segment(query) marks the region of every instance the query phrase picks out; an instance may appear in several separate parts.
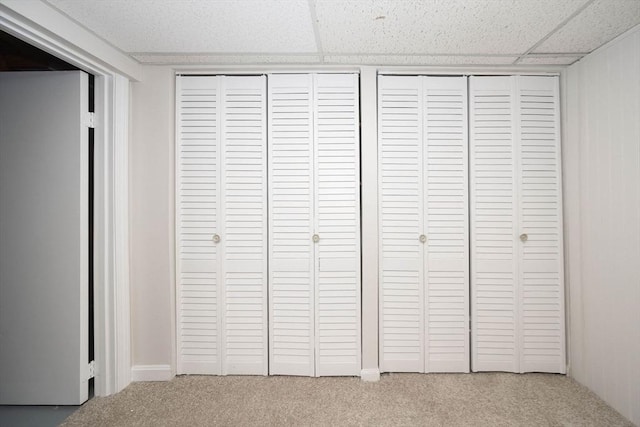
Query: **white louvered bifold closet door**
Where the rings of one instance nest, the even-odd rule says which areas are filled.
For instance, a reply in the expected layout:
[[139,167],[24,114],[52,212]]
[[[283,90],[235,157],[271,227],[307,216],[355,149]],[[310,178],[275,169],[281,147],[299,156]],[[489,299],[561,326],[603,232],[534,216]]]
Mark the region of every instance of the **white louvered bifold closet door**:
[[329,75],[296,74],[294,75],[269,75],[270,291],[270,374],[318,376],[323,375],[360,375],[360,271],[359,198],[359,103],[357,76],[341,74]]
[[267,374],[267,281],[266,86],[265,76],[178,76],[176,80],[177,100],[177,162],[176,169],[177,189],[177,306],[178,374]]
[[177,317],[178,373],[205,374],[221,374],[220,289],[220,247],[212,242],[212,235],[219,233],[220,213],[220,116],[219,112],[220,90],[219,77],[202,77],[194,78],[176,77],[177,103],[176,200]]
[[266,375],[268,371],[268,354],[267,295],[268,285],[267,262],[267,234],[268,230],[267,207],[266,80],[266,76],[223,76],[222,139],[222,180],[221,185],[223,234],[221,234],[224,254],[222,261],[223,287],[223,323],[224,327],[223,346],[223,374],[245,374]]
[[518,372],[517,355],[517,274],[516,175],[515,168],[516,157],[514,144],[516,112],[511,77],[470,77],[470,146],[471,244],[472,324],[472,367],[474,371],[503,371]]
[[313,95],[312,76],[308,74],[295,75],[269,75],[269,214],[270,218],[269,305],[270,374],[314,375],[314,317],[315,313],[313,228],[314,197],[313,192]]
[[359,375],[361,370],[360,325],[360,292],[361,288],[360,249],[360,212],[359,103],[358,76],[354,74],[314,74],[314,111],[315,232],[319,239],[315,245],[316,262],[315,266],[316,376]]
[[424,103],[424,154],[423,165],[425,188],[424,206],[427,243],[425,285],[425,296],[426,372],[469,372],[469,258],[468,207],[468,144],[467,79],[463,77],[423,77]]
[[424,227],[423,200],[424,196],[422,163],[423,155],[423,100],[422,79],[418,76],[380,76],[378,81],[379,159],[379,185],[380,269],[379,325],[380,329],[380,368],[382,372],[424,372],[424,246],[419,239]]
[[526,234],[526,242],[519,242],[520,316],[520,372],[542,372],[565,373],[564,274],[563,250],[561,162],[559,111],[559,82],[557,77],[536,77],[522,76],[517,78],[517,97],[519,116],[518,137],[519,141],[518,196],[519,234]]
[[472,367],[474,371],[543,372],[565,373],[564,308],[560,151],[558,78],[544,76],[507,76],[503,77],[471,77],[470,82],[471,217]]
[[463,77],[389,76],[379,76],[379,193],[380,213],[380,364],[382,372],[469,372],[468,295],[469,274],[468,267],[467,82]]

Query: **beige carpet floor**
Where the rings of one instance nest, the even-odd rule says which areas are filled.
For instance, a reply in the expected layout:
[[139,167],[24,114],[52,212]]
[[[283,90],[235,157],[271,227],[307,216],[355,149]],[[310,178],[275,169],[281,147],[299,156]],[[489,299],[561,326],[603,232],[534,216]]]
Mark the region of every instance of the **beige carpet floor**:
[[370,426],[626,426],[633,425],[587,389],[566,376],[543,374],[523,374],[484,373],[480,374],[385,374],[378,383],[367,383],[355,378],[248,377],[180,376],[169,382],[134,383],[118,394],[104,398],[94,398],[65,420],[64,426],[308,426],[312,425],[331,426],[355,425]]

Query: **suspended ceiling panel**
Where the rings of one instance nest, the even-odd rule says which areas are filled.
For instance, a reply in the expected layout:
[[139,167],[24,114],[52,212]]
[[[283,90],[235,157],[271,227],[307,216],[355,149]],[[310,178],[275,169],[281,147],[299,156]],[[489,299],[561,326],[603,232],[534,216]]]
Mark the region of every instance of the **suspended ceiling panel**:
[[598,0],[591,4],[582,12],[537,47],[534,52],[555,52],[559,53],[576,52],[590,52],[624,32],[638,23],[640,18],[640,0]]
[[142,63],[159,64],[359,64],[440,65],[569,64],[640,23],[640,0],[99,0],[42,0]]
[[316,51],[316,45],[307,2],[298,0],[280,0],[274,1],[254,0],[86,0],[50,0],[51,4],[125,52],[149,52],[196,53],[208,52],[227,53],[248,52],[263,53],[280,52],[295,53]]
[[[485,0],[404,0],[382,0],[373,2],[357,0],[336,1],[332,0],[316,0],[316,6],[323,51],[329,53],[339,53],[348,48],[357,53],[460,54],[522,54],[551,31],[583,4],[585,0],[525,0],[507,1]],[[551,6],[555,12],[549,14]]]

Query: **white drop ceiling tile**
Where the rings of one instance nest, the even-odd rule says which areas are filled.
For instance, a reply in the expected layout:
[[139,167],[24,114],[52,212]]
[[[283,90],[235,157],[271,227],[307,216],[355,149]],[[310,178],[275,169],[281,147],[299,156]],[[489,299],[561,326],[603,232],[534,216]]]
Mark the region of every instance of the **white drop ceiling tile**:
[[172,52],[181,53],[190,52],[243,53],[313,53],[317,51],[308,2],[299,0],[95,0],[48,0],[49,3],[125,52]]
[[584,10],[548,39],[536,48],[534,52],[563,53],[579,52],[586,53],[594,50],[634,26],[640,23],[640,0],[597,0]]
[[427,66],[432,65],[504,65],[511,64],[519,57],[515,56],[443,56],[425,55],[403,56],[379,55],[328,55],[324,57],[324,63],[329,64],[375,65],[423,65]]
[[320,63],[320,56],[314,55],[292,55],[288,56],[248,55],[169,55],[143,54],[136,54],[132,57],[144,64],[197,64],[204,65],[209,64],[213,65],[254,64],[313,64]]
[[379,54],[394,53],[450,54],[454,53],[473,54],[522,54],[533,46],[583,5],[586,0],[406,0],[315,0],[319,31],[323,51],[327,53]]
[[581,58],[581,56],[548,56],[546,55],[542,56],[528,55],[519,61],[518,64],[531,65],[570,65],[572,64]]

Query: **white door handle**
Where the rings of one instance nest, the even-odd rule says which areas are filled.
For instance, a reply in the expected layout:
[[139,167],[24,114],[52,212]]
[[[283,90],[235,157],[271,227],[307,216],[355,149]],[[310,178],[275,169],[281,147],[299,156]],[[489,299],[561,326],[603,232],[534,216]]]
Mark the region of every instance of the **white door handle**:
[[424,243],[428,240],[427,239],[426,235],[422,234],[419,237],[419,241],[422,243]]
[[318,234],[314,234],[312,237],[313,242],[315,243],[319,242],[320,238]]
[[220,236],[218,234],[214,234],[212,238],[213,242],[215,243],[219,243],[221,240]]

